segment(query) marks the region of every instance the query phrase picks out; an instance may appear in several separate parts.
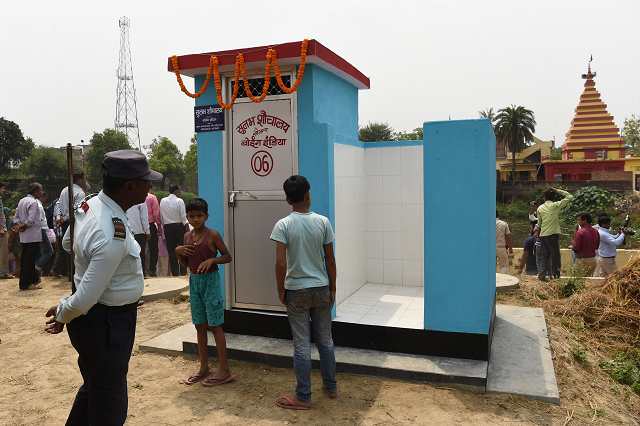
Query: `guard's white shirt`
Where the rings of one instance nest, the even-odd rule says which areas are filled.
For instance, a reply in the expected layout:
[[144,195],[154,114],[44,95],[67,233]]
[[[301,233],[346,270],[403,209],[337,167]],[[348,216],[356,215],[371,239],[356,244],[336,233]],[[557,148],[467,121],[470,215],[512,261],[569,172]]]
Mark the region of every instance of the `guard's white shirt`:
[[176,223],[181,223],[186,225],[188,221],[186,216],[185,205],[183,200],[179,198],[174,194],[170,194],[169,196],[162,199],[160,203],[160,209],[162,225]]
[[[87,201],[88,210],[78,209],[75,218],[74,246],[75,272],[74,279],[76,291],[73,295],[62,299],[56,313],[56,320],[66,324],[90,310],[97,302],[109,306],[120,306],[130,304],[139,300],[145,287],[140,257],[140,248],[130,231],[126,214],[119,205],[101,191],[98,196]],[[120,218],[125,226],[125,239],[114,237],[114,217]],[[64,237],[63,244],[64,249],[70,251],[70,234],[68,229]]]
[[134,234],[150,234],[149,225],[148,214],[148,210],[147,206],[146,201],[140,204],[135,205],[128,209],[126,213],[130,226]]

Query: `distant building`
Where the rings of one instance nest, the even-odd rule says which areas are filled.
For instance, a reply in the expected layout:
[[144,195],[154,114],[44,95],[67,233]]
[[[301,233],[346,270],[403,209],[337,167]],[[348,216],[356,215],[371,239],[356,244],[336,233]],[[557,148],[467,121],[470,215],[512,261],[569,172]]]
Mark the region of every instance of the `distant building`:
[[[553,141],[543,141],[534,136],[532,145],[527,147],[521,152],[516,154],[516,180],[545,180],[544,161],[549,159],[553,145]],[[499,175],[501,181],[511,180],[512,164],[512,155],[506,148],[504,144],[497,143],[496,148],[496,171]]]
[[566,139],[562,147],[562,160],[550,161],[545,161],[546,175],[546,181],[592,180],[592,172],[610,172],[633,171],[635,180],[634,185],[636,191],[640,189],[640,158],[626,156],[626,147],[625,142],[607,109],[595,87],[594,78],[597,74],[591,71],[589,63],[587,74],[583,74],[582,78],[586,80],[582,94],[569,130],[566,134]]

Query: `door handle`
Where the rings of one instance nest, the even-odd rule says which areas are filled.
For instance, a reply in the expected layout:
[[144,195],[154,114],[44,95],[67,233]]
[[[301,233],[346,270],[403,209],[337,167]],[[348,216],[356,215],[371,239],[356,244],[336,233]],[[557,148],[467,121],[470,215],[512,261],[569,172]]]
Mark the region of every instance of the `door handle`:
[[253,199],[258,199],[258,197],[254,195],[247,191],[229,191],[230,196],[229,201],[229,207],[235,207],[235,196],[238,194],[243,194],[243,193]]

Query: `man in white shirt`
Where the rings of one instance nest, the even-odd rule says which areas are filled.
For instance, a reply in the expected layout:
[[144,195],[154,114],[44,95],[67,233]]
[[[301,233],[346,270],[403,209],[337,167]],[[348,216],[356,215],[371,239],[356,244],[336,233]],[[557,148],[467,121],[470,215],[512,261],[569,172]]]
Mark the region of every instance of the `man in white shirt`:
[[[69,202],[68,187],[65,187],[61,192],[58,203],[59,211],[56,208],[56,225],[61,228],[62,235],[64,235],[69,225]],[[80,203],[85,196],[84,189],[87,183],[85,173],[81,171],[73,172],[72,178],[73,182],[73,204],[71,210]],[[51,272],[54,277],[61,276],[60,272],[65,271],[69,274],[71,270],[69,254],[62,250],[58,250]]]
[[148,210],[146,202],[132,206],[126,213],[131,228],[134,234],[134,238],[140,247],[140,255],[142,266],[142,268],[145,278],[147,278],[145,251],[147,241],[151,239],[148,217]]
[[174,183],[169,186],[170,196],[162,199],[160,203],[160,212],[162,224],[164,231],[170,266],[172,276],[186,275],[186,268],[179,264],[177,256],[175,253],[175,248],[183,243],[184,239],[184,234],[189,230],[184,201],[180,198],[181,194],[181,188],[178,184]]

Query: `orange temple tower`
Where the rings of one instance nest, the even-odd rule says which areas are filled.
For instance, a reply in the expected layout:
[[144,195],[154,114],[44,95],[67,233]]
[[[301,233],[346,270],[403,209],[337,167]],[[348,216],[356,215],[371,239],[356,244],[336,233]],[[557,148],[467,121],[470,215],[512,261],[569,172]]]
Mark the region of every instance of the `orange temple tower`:
[[596,89],[594,78],[597,74],[591,71],[589,62],[587,74],[583,74],[582,78],[586,80],[582,94],[569,130],[566,134],[566,139],[562,147],[562,161],[546,163],[546,180],[591,180],[591,172],[598,171],[625,171],[625,141],[621,138],[619,128],[615,125],[612,115],[608,113],[607,106]]

